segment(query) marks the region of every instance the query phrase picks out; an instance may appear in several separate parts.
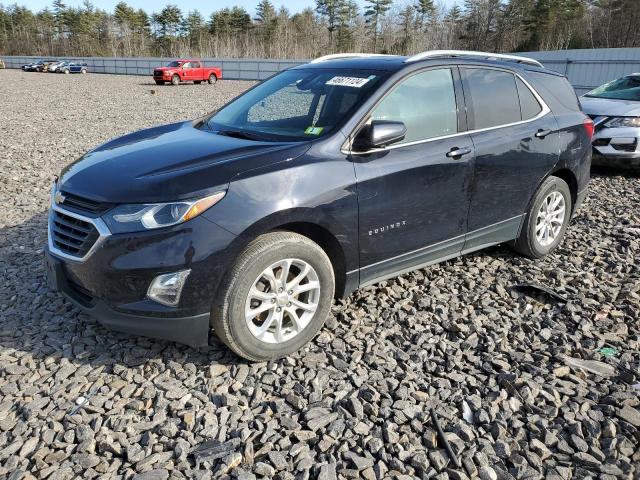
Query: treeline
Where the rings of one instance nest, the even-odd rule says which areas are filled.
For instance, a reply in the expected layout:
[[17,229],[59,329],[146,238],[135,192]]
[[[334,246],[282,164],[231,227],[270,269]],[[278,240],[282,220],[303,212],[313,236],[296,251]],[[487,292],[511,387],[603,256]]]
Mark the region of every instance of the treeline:
[[225,8],[214,12],[207,19],[197,10],[184,12],[174,4],[152,14],[120,2],[111,13],[95,7],[90,0],[85,0],[82,7],[69,7],[60,0],[55,0],[50,8],[35,12],[16,4],[7,6],[0,4],[0,55],[74,56],[165,56],[309,58],[328,53],[346,51],[408,54],[429,49],[465,49],[509,52],[514,51],[609,47],[640,47],[640,0],[465,0],[448,8],[432,0],[367,0],[362,10],[354,0],[316,0],[316,7],[293,13],[285,8],[276,9],[269,0],[260,0],[253,17],[242,7]]

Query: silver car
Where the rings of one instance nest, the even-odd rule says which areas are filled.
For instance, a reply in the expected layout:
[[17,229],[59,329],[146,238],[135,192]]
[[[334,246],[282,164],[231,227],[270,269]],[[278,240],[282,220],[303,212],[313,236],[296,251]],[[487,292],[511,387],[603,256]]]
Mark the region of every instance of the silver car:
[[592,141],[594,152],[592,163],[596,165],[605,165],[627,167],[640,167],[640,73],[634,73],[607,83],[583,95],[580,100],[583,111],[593,119],[595,131]]

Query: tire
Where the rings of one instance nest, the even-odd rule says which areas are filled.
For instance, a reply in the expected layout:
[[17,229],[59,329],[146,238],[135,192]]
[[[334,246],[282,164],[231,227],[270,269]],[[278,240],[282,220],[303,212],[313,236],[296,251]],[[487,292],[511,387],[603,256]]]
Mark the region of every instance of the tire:
[[82,69],[81,72],[81,74],[86,74],[87,72],[87,70],[86,69]]
[[64,69],[63,73],[65,74],[69,74],[70,72],[70,70],[66,69]]
[[165,83],[164,81],[160,80],[155,80],[156,85],[164,85]]
[[200,84],[203,82],[199,81],[194,81],[194,84]]
[[[298,350],[313,338],[323,325],[331,307],[335,285],[334,274],[331,262],[324,251],[310,239],[292,232],[274,232],[262,235],[248,245],[235,262],[222,283],[212,309],[212,324],[215,333],[234,353],[248,360],[261,361],[283,357]],[[280,293],[276,288],[284,269],[273,266],[286,260],[293,260],[289,270],[288,280],[291,290]],[[299,280],[298,288],[307,289],[304,293],[288,295],[295,287],[290,285],[293,279],[302,273],[305,264],[311,268],[303,279]],[[293,327],[294,323],[290,313],[291,309],[295,311],[301,322],[305,324],[298,332]],[[265,296],[271,295],[271,299],[249,300],[250,289]],[[258,315],[246,319],[248,309],[253,308],[259,309],[263,306],[267,307]],[[295,308],[294,302],[303,305],[316,305],[315,311],[311,312]],[[266,278],[262,273],[270,270],[274,274],[273,281],[258,283]],[[277,315],[281,315],[282,333],[278,339]],[[268,330],[262,335],[255,333],[270,320]],[[315,284],[316,288],[307,288]]]
[[212,73],[207,80],[209,84],[215,84],[217,81],[217,77],[216,75]]
[[174,86],[179,84],[180,82],[180,77],[177,75],[173,75],[171,82]]
[[[513,244],[514,249],[521,254],[531,258],[542,258],[554,250],[561,242],[571,218],[572,206],[572,197],[569,187],[565,181],[557,177],[551,176],[544,181],[535,194],[529,210],[526,215],[520,234]],[[549,223],[545,221],[545,216],[552,221]],[[559,213],[562,206],[564,206],[562,214]],[[557,201],[559,206],[554,207]],[[545,231],[549,234],[546,238]],[[552,228],[547,228],[548,224]],[[544,213],[545,208],[548,212]]]

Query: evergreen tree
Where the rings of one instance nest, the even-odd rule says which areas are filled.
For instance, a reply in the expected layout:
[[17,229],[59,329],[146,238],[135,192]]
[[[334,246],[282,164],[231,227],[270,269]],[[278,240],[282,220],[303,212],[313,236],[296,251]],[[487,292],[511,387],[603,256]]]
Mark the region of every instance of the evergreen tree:
[[373,33],[373,52],[377,51],[377,42],[379,34],[379,26],[381,18],[387,13],[391,6],[393,0],[366,0],[367,5],[364,14],[370,26]]
[[[424,25],[432,20],[436,12],[436,7],[433,0],[416,0],[415,7],[415,12],[417,12],[420,28],[424,27]],[[408,12],[405,8],[405,13],[409,13]]]

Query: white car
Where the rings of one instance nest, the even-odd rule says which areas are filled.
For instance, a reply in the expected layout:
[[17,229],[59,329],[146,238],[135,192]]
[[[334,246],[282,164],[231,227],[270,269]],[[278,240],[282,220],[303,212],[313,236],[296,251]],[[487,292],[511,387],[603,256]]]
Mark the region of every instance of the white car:
[[68,62],[65,61],[60,61],[49,65],[48,68],[48,72],[54,73],[56,70]]
[[595,131],[592,141],[594,152],[592,163],[596,165],[604,165],[640,168],[640,73],[634,73],[607,83],[583,95],[580,100],[583,111],[593,119]]

